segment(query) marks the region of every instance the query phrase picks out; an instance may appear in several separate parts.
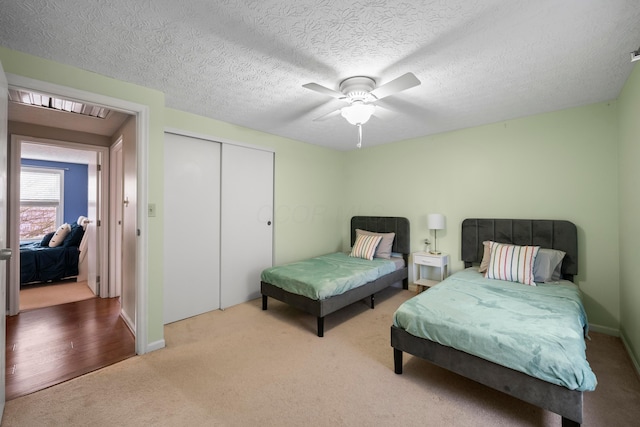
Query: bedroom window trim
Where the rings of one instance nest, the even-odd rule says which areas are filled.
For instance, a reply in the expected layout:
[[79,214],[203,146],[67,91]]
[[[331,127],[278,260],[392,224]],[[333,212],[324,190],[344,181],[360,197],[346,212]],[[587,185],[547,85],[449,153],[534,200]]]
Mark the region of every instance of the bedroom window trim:
[[[60,168],[31,166],[21,166],[20,189],[20,212],[23,207],[52,207],[56,209],[55,227],[53,231],[63,223],[64,219],[64,169]],[[49,183],[49,188],[43,187],[39,191],[33,192],[23,186],[27,185],[26,174],[39,174],[48,175],[53,178]],[[34,237],[24,237],[22,230],[20,230],[20,241],[35,241],[40,239],[44,236]],[[56,188],[50,186],[57,180]],[[31,190],[35,189],[32,186]]]

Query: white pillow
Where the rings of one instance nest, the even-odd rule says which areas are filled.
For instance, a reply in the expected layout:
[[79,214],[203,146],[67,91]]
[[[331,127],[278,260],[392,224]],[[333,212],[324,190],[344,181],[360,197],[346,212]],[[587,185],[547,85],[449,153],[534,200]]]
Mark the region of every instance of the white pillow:
[[70,232],[71,228],[69,224],[65,223],[60,226],[56,231],[51,239],[49,243],[49,247],[56,247],[61,245]]
[[[566,252],[552,249],[541,248],[538,252],[534,262],[533,270],[534,278],[534,282],[550,282],[559,280],[560,276],[560,269],[565,253]],[[554,277],[556,273],[558,277]]]
[[83,229],[86,229],[86,225],[85,222],[87,219],[86,217],[81,215],[82,216],[79,216],[76,222],[78,225],[83,227]]

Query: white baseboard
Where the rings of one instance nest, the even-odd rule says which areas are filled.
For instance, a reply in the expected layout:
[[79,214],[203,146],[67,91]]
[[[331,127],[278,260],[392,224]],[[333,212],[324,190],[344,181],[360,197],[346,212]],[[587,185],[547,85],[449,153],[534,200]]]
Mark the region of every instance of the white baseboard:
[[134,335],[136,334],[136,329],[134,325],[135,325],[131,318],[129,317],[125,311],[121,310],[121,317],[124,321],[127,326]]
[[612,328],[590,323],[589,326],[589,330],[595,332],[601,333],[612,336],[616,337],[620,337],[620,333],[619,329]]
[[612,336],[621,338],[624,348],[630,359],[639,378],[640,378],[640,363],[636,359],[631,351],[630,347],[627,340],[624,335],[621,331],[617,329],[594,324],[589,324],[589,330],[605,334]]
[[165,347],[165,341],[166,340],[162,339],[148,344],[146,350],[147,353],[153,351],[155,351],[161,349]]
[[629,356],[639,378],[640,378],[640,365],[634,356],[628,344],[627,340],[624,335],[625,334],[621,334],[621,340],[624,346],[626,351]]

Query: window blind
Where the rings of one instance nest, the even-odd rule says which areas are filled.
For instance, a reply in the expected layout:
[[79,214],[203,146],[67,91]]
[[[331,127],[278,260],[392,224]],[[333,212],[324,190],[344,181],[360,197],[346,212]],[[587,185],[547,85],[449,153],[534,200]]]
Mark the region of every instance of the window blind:
[[59,203],[61,198],[61,189],[62,171],[50,170],[27,170],[23,169],[21,172],[20,189],[20,197],[22,202],[41,203]]

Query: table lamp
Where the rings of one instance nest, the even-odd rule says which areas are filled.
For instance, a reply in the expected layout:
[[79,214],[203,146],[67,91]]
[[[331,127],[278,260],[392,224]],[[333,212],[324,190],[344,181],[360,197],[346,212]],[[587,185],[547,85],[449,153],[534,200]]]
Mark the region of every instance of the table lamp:
[[437,250],[437,230],[441,230],[445,229],[445,217],[441,214],[428,214],[428,227],[430,230],[434,230],[434,249],[429,252],[432,254],[438,255],[442,253]]

